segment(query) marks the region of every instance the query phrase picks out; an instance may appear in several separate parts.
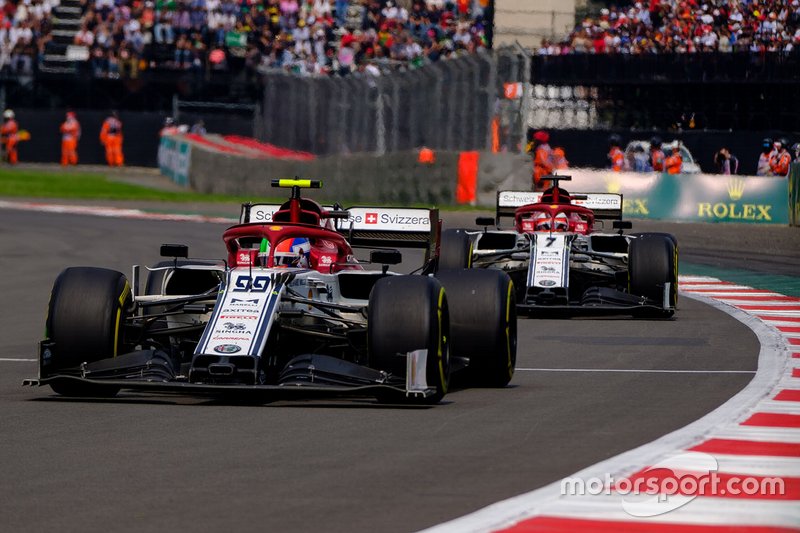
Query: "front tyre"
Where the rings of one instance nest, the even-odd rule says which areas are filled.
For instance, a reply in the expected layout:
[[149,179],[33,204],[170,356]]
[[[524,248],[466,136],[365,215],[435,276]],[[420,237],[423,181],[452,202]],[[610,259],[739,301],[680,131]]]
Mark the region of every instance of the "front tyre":
[[[629,248],[629,287],[632,294],[645,297],[656,302],[668,304],[672,309],[656,313],[665,317],[671,317],[677,304],[678,294],[678,254],[676,245],[670,235],[662,234],[645,234],[635,239],[631,240]],[[667,282],[671,285],[664,303],[664,289]]]
[[[118,355],[124,344],[122,336],[122,326],[131,305],[131,288],[124,274],[111,270],[91,267],[72,267],[63,271],[55,281],[51,295],[46,323],[46,336],[53,346],[47,369],[48,374],[79,367],[83,362],[92,362]],[[52,383],[51,387],[56,393],[69,396],[114,396],[119,388],[102,386],[64,380]]]
[[437,277],[445,288],[450,308],[451,352],[454,357],[462,357],[469,360],[468,368],[472,383],[477,386],[496,387],[505,387],[513,377],[516,363],[517,333],[516,302],[514,285],[508,275],[498,270],[467,269],[438,272]]
[[424,399],[422,403],[431,404],[438,403],[448,391],[450,376],[449,339],[449,323],[448,304],[443,287],[437,280],[426,276],[387,276],[376,282],[370,294],[368,314],[368,346],[370,367],[385,371],[398,376],[406,376],[406,353],[421,349],[427,349],[426,379],[427,385],[435,390],[434,394]]

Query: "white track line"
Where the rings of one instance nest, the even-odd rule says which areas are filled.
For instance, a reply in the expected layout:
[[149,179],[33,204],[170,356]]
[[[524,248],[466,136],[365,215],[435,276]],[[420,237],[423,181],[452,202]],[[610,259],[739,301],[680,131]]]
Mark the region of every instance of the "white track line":
[[238,219],[225,217],[209,216],[194,214],[178,214],[147,212],[137,209],[110,207],[57,204],[34,202],[24,202],[0,200],[0,209],[45,212],[63,214],[83,215],[118,218],[170,221],[182,221],[204,223],[210,223],[233,224],[238,223]]
[[550,372],[590,372],[613,373],[653,373],[686,374],[755,374],[757,371],[723,370],[682,370],[660,369],[603,369],[581,368],[516,368],[515,371]]
[[[784,339],[777,331],[751,314],[701,294],[683,292],[685,296],[702,302],[730,315],[751,329],[757,336],[761,347],[758,360],[758,370],[749,384],[731,399],[704,417],[654,441],[591,466],[568,477],[585,479],[602,478],[608,473],[617,478],[629,475],[656,463],[664,457],[698,444],[732,421],[741,420],[759,400],[764,400],[781,379],[790,356]],[[539,515],[557,515],[567,509],[566,517],[577,518],[576,512],[582,504],[593,505],[591,499],[576,505],[561,495],[561,479],[546,486],[494,504],[475,512],[425,530],[425,533],[453,533],[493,531]],[[725,516],[720,511],[724,508],[730,524],[781,525],[800,523],[800,513],[795,502],[764,502],[763,511],[750,501],[744,506],[730,505],[730,501],[723,500],[723,506],[704,510],[711,522]],[[631,517],[622,511],[618,496],[612,510],[605,501],[596,503],[606,511],[612,511],[611,515],[629,521]],[[663,516],[668,519],[690,524],[697,522],[684,513],[673,512]],[[601,512],[602,519],[612,518],[607,512]],[[698,501],[694,501],[687,507],[696,509]],[[581,518],[589,518],[582,509]],[[705,280],[709,278],[691,278],[695,280]],[[700,503],[709,507],[714,504]],[[703,498],[707,503],[712,498]]]
[[0,358],[0,362],[36,362],[37,360],[38,359],[30,358]]

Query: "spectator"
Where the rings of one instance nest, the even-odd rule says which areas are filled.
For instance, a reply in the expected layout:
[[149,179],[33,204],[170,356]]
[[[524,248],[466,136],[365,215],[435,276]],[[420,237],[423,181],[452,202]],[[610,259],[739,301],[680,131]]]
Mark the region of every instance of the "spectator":
[[642,0],[628,7],[619,8],[615,7],[601,9],[599,14],[584,19],[559,46],[545,40],[537,52],[542,55],[594,53],[628,53],[632,54],[752,51],[758,53],[769,51],[791,51],[800,41],[800,0],[764,0],[757,2],[733,2],[729,0],[708,0],[702,3],[695,0],[666,0],[646,2]]
[[17,146],[19,139],[19,128],[13,110],[8,109],[3,112],[3,123],[0,129],[0,143],[3,149],[3,160],[12,165],[18,164],[18,155]]
[[532,190],[537,191],[544,190],[550,186],[549,180],[543,180],[544,176],[550,175],[554,169],[552,151],[549,145],[549,134],[545,131],[540,130],[534,133],[532,140],[527,145],[526,152],[532,155],[533,159],[532,186]]
[[641,144],[637,144],[633,149],[632,170],[636,172],[648,172],[652,170],[652,167],[650,163],[650,159],[644,148]]
[[569,163],[565,156],[565,150],[561,147],[555,147],[553,150],[553,168],[556,170],[563,170],[569,168]]
[[665,168],[665,155],[661,148],[662,144],[662,141],[660,137],[655,136],[650,139],[650,169],[656,172],[663,172]]
[[[117,70],[126,77],[138,74],[133,61],[149,57],[149,67],[158,68],[224,70],[243,67],[249,77],[264,69],[279,68],[302,74],[380,75],[383,70],[407,66],[416,67],[459,53],[472,53],[486,46],[486,36],[478,2],[433,0],[410,0],[401,4],[393,0],[271,0],[240,2],[229,0],[144,0],[87,0],[77,41],[90,48],[91,71],[97,76],[116,76]],[[232,57],[243,59],[235,62],[227,61]]]
[[207,131],[204,125],[204,121],[201,119],[194,123],[190,129],[190,133],[200,135],[206,135]]
[[677,143],[673,148],[672,154],[665,159],[665,169],[667,173],[672,174],[679,174],[682,169],[682,157],[680,153],[680,143]]
[[61,160],[60,162],[62,166],[73,165],[77,165],[78,161],[78,157],[77,148],[81,133],[80,125],[74,112],[70,111],[66,113],[66,119],[60,126],[60,131],[62,135],[61,148]]
[[722,147],[714,156],[714,162],[718,172],[716,173],[726,175],[738,174],[738,170],[739,162],[735,155],[731,154],[727,147]]
[[788,139],[783,138],[775,142],[775,147],[776,151],[770,161],[770,170],[772,175],[779,176],[788,176],[792,159],[791,155],[788,150]]
[[625,158],[624,153],[621,149],[622,141],[620,136],[616,134],[612,134],[609,138],[608,145],[609,143],[609,151],[607,155],[610,165],[611,170],[617,172],[625,170]]
[[775,152],[775,149],[771,138],[765,138],[762,142],[762,151],[759,157],[756,175],[759,176],[767,176],[771,175],[770,162]]

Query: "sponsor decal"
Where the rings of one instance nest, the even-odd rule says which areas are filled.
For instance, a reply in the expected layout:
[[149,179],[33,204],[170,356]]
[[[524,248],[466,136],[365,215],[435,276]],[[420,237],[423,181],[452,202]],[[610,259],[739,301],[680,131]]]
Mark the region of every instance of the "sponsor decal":
[[273,231],[278,231],[283,229],[283,227],[281,226],[270,226],[269,229]]
[[231,344],[221,344],[214,347],[213,350],[218,353],[225,354],[232,354],[241,351],[241,347],[237,345]]
[[276,205],[256,205],[251,207],[249,215],[249,222],[271,222],[274,212],[278,210],[280,206]]
[[222,320],[228,319],[229,320],[252,320],[257,319],[260,315],[260,313],[252,313],[248,314],[223,314],[218,317]]
[[239,331],[243,331],[246,330],[246,325],[243,323],[239,323],[227,322],[223,324],[223,328],[227,330]]
[[730,199],[734,201],[737,201],[741,199],[744,193],[745,187],[745,180],[740,178],[729,178],[726,188]]
[[243,299],[231,298],[230,305],[237,306],[253,307],[257,307],[259,303],[259,298],[251,299]]
[[[543,287],[551,287],[556,285],[555,281],[548,279],[544,279],[546,280],[540,280],[538,284]],[[555,271],[554,268],[553,271]]]
[[[266,292],[270,286],[270,276],[265,275],[252,277],[248,275],[241,275],[236,280],[232,292]],[[233,302],[236,299],[232,299]]]
[[319,260],[321,264],[325,265],[329,265],[333,263],[333,260],[331,256],[327,255],[322,255]]
[[542,193],[538,192],[514,191],[501,191],[498,200],[498,204],[502,207],[518,207],[539,202]]
[[251,254],[247,251],[240,251],[237,255],[237,264],[245,266],[252,264],[252,258]]
[[[223,341],[242,341],[249,342],[252,340],[251,337],[225,335],[226,332],[222,332],[216,329],[211,340],[218,342]],[[250,332],[241,332],[244,333],[252,333]]]
[[636,215],[645,216],[650,214],[650,211],[648,207],[648,203],[649,199],[645,198],[637,198],[629,199],[627,198],[623,200],[623,213],[627,215]]
[[770,212],[772,205],[752,204],[738,204],[734,202],[726,203],[718,203],[712,204],[709,202],[705,203],[698,203],[698,217],[702,218],[740,220],[763,221],[773,221]]
[[383,229],[391,231],[427,231],[430,226],[430,211],[425,209],[410,208],[406,209],[388,209],[381,211],[367,211],[363,208],[350,208],[350,218],[341,227],[346,227],[351,223],[355,228],[370,229]]

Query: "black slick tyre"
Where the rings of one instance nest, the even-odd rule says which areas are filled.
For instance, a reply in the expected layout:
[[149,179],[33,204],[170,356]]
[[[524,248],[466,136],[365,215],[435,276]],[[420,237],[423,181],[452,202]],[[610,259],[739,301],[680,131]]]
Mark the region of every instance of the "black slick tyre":
[[470,268],[472,264],[473,245],[470,237],[464,230],[458,229],[449,229],[443,231],[441,235],[440,246],[440,251],[438,263],[438,270],[459,269]]
[[451,356],[469,359],[468,373],[472,385],[491,387],[505,387],[513,377],[516,363],[517,333],[516,302],[514,284],[506,274],[498,270],[466,269],[438,272],[437,277],[445,288],[448,299],[450,314]]
[[[632,294],[645,297],[656,302],[664,302],[664,286],[669,282],[670,288],[667,297],[669,306],[673,308],[677,305],[678,293],[678,254],[677,249],[671,237],[666,234],[645,234],[630,241],[628,264],[629,272],[629,289]],[[665,310],[654,313],[658,316],[669,317],[675,312],[671,310]]]
[[[91,267],[73,267],[63,271],[55,281],[51,295],[46,323],[46,336],[54,345],[48,366],[48,372],[77,367],[84,362],[92,362],[102,359],[116,356],[124,345],[122,327],[131,302],[131,288],[124,274],[111,270]],[[64,380],[52,383],[51,388],[57,393],[69,396],[114,396],[119,388],[94,385]]]
[[[448,305],[443,288],[436,279],[425,276],[386,276],[375,283],[369,298],[368,321],[368,346],[370,367],[389,372],[397,376],[406,376],[406,353],[421,349],[427,349],[426,379],[427,385],[435,390],[434,394],[420,401],[427,404],[438,403],[448,391],[450,376],[449,339],[449,322]],[[391,398],[403,401],[408,401],[403,398]]]

